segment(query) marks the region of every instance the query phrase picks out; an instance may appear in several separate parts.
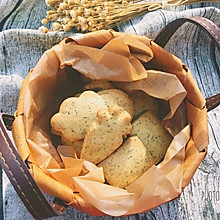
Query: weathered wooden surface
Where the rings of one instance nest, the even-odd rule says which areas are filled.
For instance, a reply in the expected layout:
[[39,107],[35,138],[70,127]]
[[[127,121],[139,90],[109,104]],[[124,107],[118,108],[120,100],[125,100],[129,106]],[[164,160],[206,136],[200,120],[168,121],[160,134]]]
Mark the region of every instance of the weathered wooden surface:
[[[16,109],[20,86],[22,81],[26,76],[29,70],[36,65],[43,52],[71,33],[62,33],[40,34],[37,30],[40,24],[40,20],[44,17],[47,8],[44,3],[44,0],[25,0],[21,1],[15,0],[0,0],[0,22],[7,16],[17,3],[21,2],[20,6],[10,16],[3,25],[3,29],[0,33],[0,106],[1,112],[13,114]],[[116,218],[108,217],[91,217],[85,214],[69,208],[66,213],[59,217],[51,218],[54,219],[98,219],[102,220],[113,219],[129,220],[142,219],[184,219],[189,220],[206,219],[220,219],[220,134],[220,106],[214,110],[208,113],[209,128],[210,134],[210,142],[208,154],[200,166],[193,178],[189,186],[185,188],[181,196],[177,199],[154,209],[146,213],[127,217]],[[189,67],[205,97],[213,95],[220,92],[220,73],[219,69],[220,61],[220,51],[213,47],[206,35],[192,25],[186,24],[179,29],[169,42],[166,49],[178,56]],[[145,35],[153,38],[163,26],[176,18],[196,15],[200,15],[210,19],[220,26],[220,3],[204,3],[193,5],[183,6],[149,13],[126,23],[117,28],[121,31]],[[3,211],[5,220],[14,219],[33,219],[23,205],[5,176],[3,176]],[[185,9],[193,9],[186,12]],[[14,28],[23,28],[18,30]]]

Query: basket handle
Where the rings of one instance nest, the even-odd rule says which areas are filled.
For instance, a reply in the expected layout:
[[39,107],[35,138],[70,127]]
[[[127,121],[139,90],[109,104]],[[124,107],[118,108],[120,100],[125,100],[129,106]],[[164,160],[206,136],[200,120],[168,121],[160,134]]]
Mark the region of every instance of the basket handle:
[[[27,166],[20,156],[15,145],[7,133],[7,129],[10,130],[14,119],[14,117],[9,115],[4,114],[0,114],[0,164],[4,170],[14,188],[30,213],[32,214],[35,219],[43,219],[55,216],[57,216],[64,211],[67,207],[65,203],[58,199],[55,199],[52,204],[50,203],[39,188],[29,171]],[[162,46],[164,46],[172,35],[177,29],[182,24],[187,21],[191,22],[203,28],[212,38],[217,44],[218,48],[220,47],[220,29],[214,24],[208,20],[203,18],[198,17],[196,18],[188,18],[178,19],[172,22],[165,27],[155,40],[155,42]],[[207,109],[210,110],[219,105],[220,99],[220,94],[206,99],[207,101]]]
[[[189,22],[199,27],[206,33],[207,33],[216,45],[220,52],[220,29],[218,26],[208,19],[203,17],[197,16],[194,17],[182,18],[174,20],[164,27],[159,33],[153,41],[162,47],[164,47],[172,36],[180,26],[184,24],[185,22]],[[220,93],[217,94],[211,97],[206,98],[206,103],[207,111],[209,111],[213,109],[219,105],[220,103]]]
[[0,165],[1,165],[14,188],[26,207],[35,219],[42,219],[54,216],[58,216],[63,210],[65,206],[64,203],[60,204],[56,201],[51,205],[42,192],[39,188],[29,171],[27,166],[20,156],[15,145],[9,136],[6,130],[11,130],[11,127],[14,120],[14,116],[4,114],[0,114]]

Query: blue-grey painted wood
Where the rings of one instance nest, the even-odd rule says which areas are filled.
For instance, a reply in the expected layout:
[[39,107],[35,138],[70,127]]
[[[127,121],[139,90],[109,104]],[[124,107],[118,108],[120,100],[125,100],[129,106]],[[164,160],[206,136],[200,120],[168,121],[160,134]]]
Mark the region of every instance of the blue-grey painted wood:
[[3,219],[3,197],[2,196],[3,192],[2,185],[2,169],[0,166],[0,219]]

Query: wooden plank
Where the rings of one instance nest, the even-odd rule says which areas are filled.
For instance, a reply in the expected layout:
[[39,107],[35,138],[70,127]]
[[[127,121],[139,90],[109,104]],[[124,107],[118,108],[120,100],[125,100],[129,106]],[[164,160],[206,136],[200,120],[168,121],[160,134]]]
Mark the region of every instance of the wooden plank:
[[1,194],[0,199],[0,219],[3,219],[3,198],[2,197],[3,193],[3,189],[2,188],[3,184],[2,179],[3,179],[2,174],[2,169],[0,166],[0,196]]
[[[19,6],[16,10],[5,23],[3,30],[16,28],[29,29],[39,29],[37,28],[41,25],[41,21],[46,14],[46,11],[47,7],[44,0],[34,1],[22,0]],[[15,1],[11,0],[7,0],[7,2],[9,2],[13,3]]]
[[0,0],[0,10],[1,14],[0,21],[1,23],[3,19],[9,14],[10,14],[10,13],[19,1],[19,0],[12,1],[8,1]]
[[[148,37],[153,39],[165,25],[174,20],[178,18],[193,16],[202,16],[206,17],[210,19],[214,22],[219,23],[219,20],[217,14],[219,13],[220,3],[206,3],[203,5],[207,7],[203,8],[202,5],[204,4],[197,4],[182,6],[168,8],[167,10],[162,10],[149,12],[142,16],[140,16],[129,21],[119,26],[118,27],[119,31],[129,33],[143,35],[148,36]],[[211,15],[213,11],[214,15]]]

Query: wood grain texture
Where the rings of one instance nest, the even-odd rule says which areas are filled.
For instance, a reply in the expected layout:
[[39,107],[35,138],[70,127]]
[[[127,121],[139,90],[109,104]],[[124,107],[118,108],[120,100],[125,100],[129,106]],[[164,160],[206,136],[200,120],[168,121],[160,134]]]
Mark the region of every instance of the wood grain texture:
[[[31,1],[27,0],[23,0],[19,6],[15,11],[5,23],[3,30],[16,28],[29,29],[39,29],[37,28],[41,25],[41,21],[46,14],[47,7],[44,0],[40,0],[36,1],[37,0]],[[14,1],[12,0],[6,1],[9,2],[13,3]],[[1,0],[4,1],[5,3],[5,0]]]
[[[47,8],[43,0],[23,0],[20,5],[5,23],[3,27],[4,31],[0,32],[0,108],[2,112],[13,114],[16,108],[21,83],[31,68],[35,66],[44,51],[48,49],[65,37],[74,33],[56,33],[42,34],[37,31],[41,20],[45,15]],[[217,108],[208,113],[208,120],[210,136],[210,143],[206,157],[195,174],[191,182],[184,190],[179,198],[171,202],[162,205],[146,213],[124,217],[115,218],[107,216],[105,217],[92,217],[88,215],[70,208],[61,216],[50,219],[71,219],[108,220],[112,219],[123,220],[143,220],[147,219],[176,220],[195,220],[199,219],[204,220],[220,219],[220,129],[220,107]],[[205,97],[208,97],[220,92],[220,74],[219,70],[220,60],[220,52],[213,45],[209,39],[202,31],[191,24],[184,24],[175,34],[166,46],[166,49],[177,56],[189,67]],[[204,3],[202,4],[191,5],[172,8],[149,13],[119,26],[118,29],[123,32],[139,34],[154,38],[161,28],[171,21],[177,18],[195,15],[206,17],[213,21],[220,27],[220,3]],[[27,211],[9,183],[4,175],[3,190],[4,220],[15,219],[33,219]],[[0,12],[3,18],[13,9],[17,2],[13,0],[0,0]]]
[[159,32],[163,27],[172,21],[179,18],[193,16],[199,16],[206,17],[213,21],[214,22],[219,22],[218,16],[216,16],[215,11],[215,10],[219,11],[216,13],[219,13],[220,3],[206,3],[204,4],[197,4],[182,6],[175,7],[171,7],[165,10],[161,10],[150,12],[142,16],[140,16],[131,20],[127,22],[126,22],[118,27],[119,31],[136,34],[148,36],[148,37],[153,39]]
[[16,4],[17,4],[18,0],[12,1],[7,1],[1,0],[0,3],[0,7],[1,13],[0,22],[12,11]]

